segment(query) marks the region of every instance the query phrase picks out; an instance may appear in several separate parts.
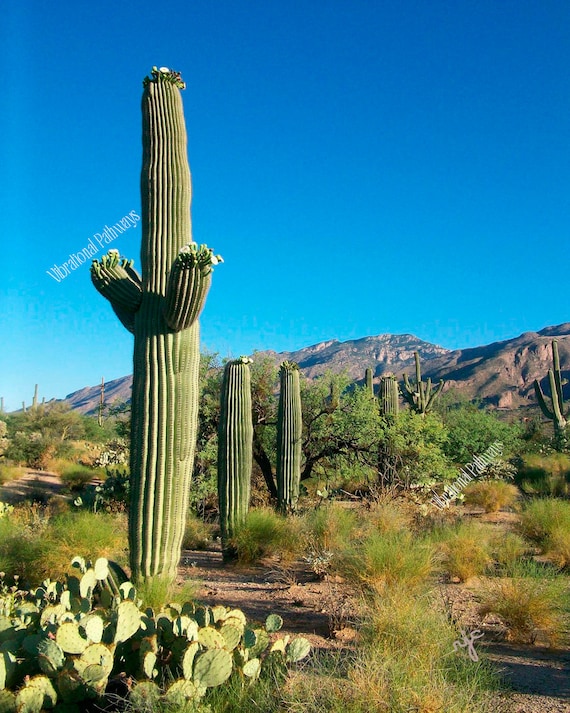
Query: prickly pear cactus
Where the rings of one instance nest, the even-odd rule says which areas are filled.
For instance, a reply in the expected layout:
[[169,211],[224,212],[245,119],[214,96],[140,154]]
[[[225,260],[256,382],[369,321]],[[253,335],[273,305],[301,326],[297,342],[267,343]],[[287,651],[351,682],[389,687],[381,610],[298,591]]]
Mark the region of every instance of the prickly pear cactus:
[[253,429],[250,367],[251,359],[243,356],[238,359],[227,363],[224,370],[221,398],[221,408],[218,435],[218,491],[222,547],[225,559],[234,557],[230,542],[238,527],[242,525],[248,512],[251,488]]
[[299,496],[301,469],[302,447],[302,415],[300,389],[299,368],[296,363],[286,361],[281,364],[280,371],[280,391],[278,409],[277,432],[277,483],[279,508],[284,512],[291,512],[296,509]]
[[134,269],[131,261],[121,258],[115,249],[92,264],[91,275],[96,289],[108,299],[122,324],[134,334],[134,352],[131,445],[131,496],[129,516],[129,538],[131,571],[135,580],[156,578],[173,580],[178,565],[188,505],[197,428],[198,403],[199,319],[210,285],[212,268],[222,259],[205,245],[198,246],[192,241],[190,216],[191,182],[187,156],[186,133],[180,90],[184,85],[178,73],[156,66],[145,80],[142,104],[143,124],[143,163],[141,175],[142,218],[141,277]]

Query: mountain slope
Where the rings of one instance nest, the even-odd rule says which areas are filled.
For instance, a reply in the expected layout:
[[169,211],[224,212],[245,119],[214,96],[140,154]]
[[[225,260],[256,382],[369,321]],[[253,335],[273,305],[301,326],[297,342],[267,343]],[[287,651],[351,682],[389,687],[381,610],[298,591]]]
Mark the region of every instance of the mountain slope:
[[[420,353],[422,375],[436,381],[442,378],[446,381],[446,388],[456,388],[470,399],[477,398],[498,408],[515,408],[535,404],[533,382],[536,377],[548,388],[546,375],[552,363],[550,342],[555,336],[558,340],[561,365],[565,378],[570,377],[570,322],[562,325],[547,327],[538,332],[527,332],[515,338],[475,348],[451,351],[421,340],[412,335],[379,335],[341,342],[335,340],[323,342],[292,352],[263,352],[279,363],[285,360],[296,361],[307,378],[315,378],[329,369],[335,372],[346,371],[355,381],[362,381],[366,367],[372,367],[376,382],[383,373],[393,372],[400,378],[404,372],[414,375],[414,350]],[[100,395],[100,386],[82,388],[64,399],[73,408],[84,413],[95,413],[98,407]],[[105,401],[109,404],[130,399],[132,377],[128,376],[108,382],[105,386]],[[570,398],[570,389],[565,395]]]

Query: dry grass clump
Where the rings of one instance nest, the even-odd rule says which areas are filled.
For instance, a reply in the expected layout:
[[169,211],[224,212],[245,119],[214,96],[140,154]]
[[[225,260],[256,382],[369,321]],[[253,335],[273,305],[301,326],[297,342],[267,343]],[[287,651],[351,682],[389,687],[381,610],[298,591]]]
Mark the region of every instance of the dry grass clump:
[[519,496],[519,489],[514,485],[501,480],[487,480],[485,481],[476,481],[469,483],[464,490],[465,500],[465,504],[481,507],[488,513],[497,512],[501,509],[511,507],[517,500]]
[[187,517],[182,546],[182,549],[193,550],[206,550],[211,541],[214,527],[190,511]]
[[519,535],[513,532],[499,532],[492,540],[492,553],[493,557],[498,564],[503,567],[507,567],[512,565],[526,555],[529,549],[528,543]]
[[479,611],[482,616],[491,613],[499,616],[504,625],[507,639],[514,642],[527,643],[535,643],[539,637],[552,646],[567,642],[570,629],[570,586],[565,576],[552,574],[536,563],[523,561],[512,566],[503,577],[489,579],[480,590],[481,602]]
[[461,522],[459,525],[433,534],[433,537],[439,539],[439,549],[443,558],[443,569],[453,578],[457,578],[463,582],[473,577],[483,575],[493,563],[490,548],[490,532],[483,524],[475,522]]
[[542,552],[548,556],[556,565],[562,568],[570,568],[570,502],[554,498],[545,498],[530,503],[522,512],[520,521],[517,526],[518,531],[529,540],[540,547]]
[[402,504],[393,502],[384,502],[380,501],[372,504],[367,518],[369,525],[381,534],[390,534],[402,532],[406,530],[410,530],[413,526],[414,516],[413,512]]
[[301,554],[302,544],[301,524],[299,518],[293,517],[285,517],[268,508],[257,508],[249,511],[244,524],[232,539],[230,545],[235,551],[239,562],[245,564],[254,563],[265,557],[272,556],[277,556],[286,561],[294,559]]
[[27,469],[23,467],[14,465],[7,463],[0,463],[0,485],[7,483],[13,480],[16,480],[22,477],[27,473]]

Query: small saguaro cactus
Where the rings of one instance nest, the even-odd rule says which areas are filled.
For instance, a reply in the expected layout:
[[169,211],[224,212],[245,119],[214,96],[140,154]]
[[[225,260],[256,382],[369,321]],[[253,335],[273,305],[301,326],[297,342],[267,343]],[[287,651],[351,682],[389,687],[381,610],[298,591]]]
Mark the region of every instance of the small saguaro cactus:
[[199,384],[199,318],[210,286],[213,267],[222,259],[205,245],[199,246],[192,241],[190,211],[191,185],[185,124],[180,90],[185,86],[179,74],[166,68],[153,67],[151,75],[145,79],[142,102],[143,134],[143,162],[141,174],[142,230],[141,255],[142,277],[133,269],[132,262],[120,257],[115,249],[92,264],[91,277],[96,289],[108,299],[122,324],[134,334],[131,446],[130,452],[131,494],[129,517],[130,564],[133,578],[138,581],[156,578],[171,582],[177,571],[187,514],[197,431]]
[[302,450],[302,415],[300,389],[299,367],[296,363],[285,361],[280,365],[280,391],[278,407],[277,432],[277,484],[279,509],[283,512],[291,512],[296,509],[299,496],[300,485]]
[[373,370],[370,368],[366,368],[365,373],[365,386],[370,395],[374,396],[373,374]]
[[381,376],[378,396],[380,411],[381,415],[397,415],[399,412],[399,388],[397,378],[391,374]]
[[557,440],[564,438],[567,424],[567,420],[570,415],[570,406],[565,410],[564,404],[563,387],[566,382],[562,377],[557,340],[552,340],[553,368],[548,370],[548,374],[551,396],[551,408],[549,408],[543,391],[538,380],[534,380],[534,387],[538,402],[544,415],[553,422],[555,436]]
[[438,385],[433,392],[432,387],[431,378],[428,378],[426,383],[422,382],[419,357],[419,353],[414,351],[416,378],[415,383],[411,383],[406,374],[403,375],[404,387],[402,394],[404,398],[410,405],[412,409],[423,416],[431,410],[435,401],[439,397],[444,385],[444,380],[440,380]]
[[250,365],[253,361],[245,355],[235,360],[228,362],[225,366],[222,384],[220,418],[218,432],[218,491],[222,548],[224,559],[231,559],[234,555],[231,545],[231,539],[243,523],[248,512],[251,488],[253,430]]

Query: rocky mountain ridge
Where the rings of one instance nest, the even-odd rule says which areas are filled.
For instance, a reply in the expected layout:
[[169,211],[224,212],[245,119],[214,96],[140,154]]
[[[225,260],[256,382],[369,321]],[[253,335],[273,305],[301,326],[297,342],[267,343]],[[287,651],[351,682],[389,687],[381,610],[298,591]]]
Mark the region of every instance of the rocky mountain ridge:
[[[329,340],[292,352],[258,352],[270,356],[277,364],[285,360],[296,361],[307,378],[316,378],[329,369],[337,373],[344,371],[356,381],[362,382],[366,367],[372,367],[376,383],[383,374],[394,373],[401,379],[403,372],[414,375],[414,351],[419,351],[423,378],[431,377],[433,381],[446,380],[445,389],[454,388],[470,399],[479,399],[491,406],[503,409],[513,409],[535,405],[533,382],[538,378],[548,391],[547,373],[552,364],[551,343],[553,338],[558,339],[561,367],[566,378],[570,378],[570,322],[559,325],[547,327],[537,332],[526,332],[515,338],[469,349],[449,350],[422,340],[410,334],[398,335],[385,334],[346,341]],[[84,388],[68,395],[64,401],[81,413],[95,413],[98,407],[100,395],[100,385]],[[129,400],[132,386],[132,376],[127,376],[105,383],[105,400],[107,404]],[[566,396],[570,399],[570,386],[565,388]]]

